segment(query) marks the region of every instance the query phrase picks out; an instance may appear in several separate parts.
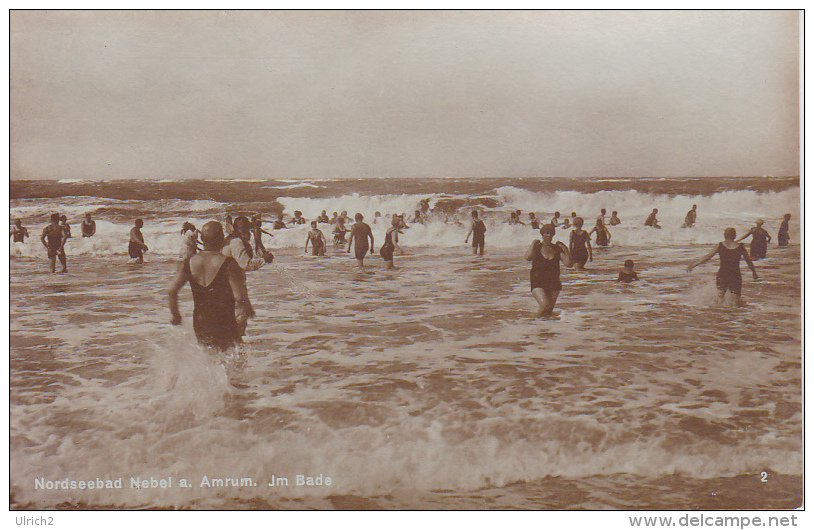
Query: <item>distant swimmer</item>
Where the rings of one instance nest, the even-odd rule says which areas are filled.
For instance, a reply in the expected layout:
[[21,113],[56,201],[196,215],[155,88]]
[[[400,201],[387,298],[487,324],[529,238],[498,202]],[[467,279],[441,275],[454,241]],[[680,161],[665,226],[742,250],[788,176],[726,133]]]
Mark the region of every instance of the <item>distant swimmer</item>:
[[302,212],[298,211],[294,211],[294,216],[291,222],[291,223],[299,225],[304,223],[305,225],[306,221],[302,216]]
[[685,217],[684,223],[681,228],[692,228],[696,222],[697,212],[697,205],[693,204],[691,209],[687,213]]
[[254,246],[256,255],[263,256],[268,252],[262,242],[262,234],[265,234],[274,237],[271,233],[262,229],[262,217],[259,215],[253,217],[251,222],[252,226],[251,228],[254,240]]
[[67,272],[66,255],[64,249],[65,235],[60,225],[60,215],[55,213],[50,216],[50,224],[44,228],[40,239],[47,250],[51,274],[55,272],[56,259],[58,258],[62,266],[62,273]]
[[656,216],[658,212],[658,209],[654,208],[645,221],[644,225],[656,228],[661,228],[658,223]]
[[605,225],[603,224],[602,217],[598,217],[595,225],[589,233],[589,236],[595,232],[596,234],[596,245],[601,246],[608,246],[611,238],[611,234]]
[[719,300],[723,302],[727,290],[735,296],[734,306],[739,305],[742,285],[742,278],[740,268],[740,260],[742,256],[751,270],[754,280],[758,279],[755,267],[743,244],[735,241],[736,233],[735,229],[730,227],[724,230],[724,241],[717,244],[712,251],[702,258],[687,267],[687,272],[691,272],[693,268],[708,261],[717,253],[720,259],[720,266],[716,276],[716,286],[719,292]]
[[334,245],[337,246],[342,245],[346,242],[345,235],[348,231],[345,225],[343,218],[339,217],[336,223],[332,232],[334,237]]
[[420,201],[420,208],[422,212],[426,214],[430,209],[429,203],[430,199],[426,198],[421,200]]
[[601,220],[603,225],[603,226],[607,224],[606,215],[606,210],[605,208],[601,208],[600,212],[600,216],[598,216],[597,220]]
[[778,233],[777,240],[779,246],[784,247],[788,245],[789,239],[789,222],[792,216],[790,213],[785,214]]
[[634,269],[634,261],[629,259],[624,261],[624,266],[619,272],[617,280],[619,282],[626,283],[630,283],[639,280],[638,276]]
[[611,226],[615,226],[621,223],[621,221],[618,216],[618,212],[617,211],[613,211],[609,220],[608,224]]
[[369,250],[372,255],[373,251],[374,239],[370,226],[363,222],[364,216],[360,213],[356,213],[355,218],[355,224],[351,227],[347,252],[350,252],[351,245],[355,243],[354,247],[355,253],[359,268],[364,269],[364,258]]
[[231,236],[225,239],[223,248],[220,250],[225,256],[234,258],[242,269],[246,271],[253,271],[258,269],[267,263],[271,263],[274,257],[272,253],[267,251],[263,256],[255,256],[251,243],[252,231],[252,225],[248,218],[244,216],[238,216],[234,221],[234,230]]
[[588,261],[592,261],[592,250],[590,240],[590,234],[582,228],[584,221],[581,217],[576,217],[573,223],[575,228],[570,235],[569,250],[575,269],[579,271],[585,270],[584,266]]
[[13,242],[23,243],[26,237],[29,237],[29,233],[27,229],[22,224],[21,219],[17,218],[11,228],[10,232],[10,236]]
[[563,224],[558,228],[565,229],[571,228],[572,225],[571,224],[570,218],[566,217],[563,222]]
[[398,237],[400,226],[400,218],[394,215],[391,220],[391,225],[387,230],[385,236],[385,241],[380,250],[380,254],[386,263],[386,269],[394,269],[394,260],[393,256],[395,250],[402,251],[398,244]]
[[287,228],[286,224],[283,220],[284,216],[283,212],[282,212],[278,214],[278,218],[274,223],[273,228],[274,230],[283,229]]
[[316,219],[318,223],[330,223],[330,220],[327,215],[326,210],[322,210],[321,215],[316,218],[318,219]]
[[771,240],[770,234],[764,229],[762,227],[764,221],[761,219],[756,220],[756,226],[752,227],[738,242],[751,235],[752,239],[750,246],[750,257],[754,260],[758,260],[766,257],[768,244]]
[[199,248],[198,235],[199,233],[194,224],[190,222],[184,222],[181,231],[183,244],[180,256],[181,260],[188,259],[197,253]]
[[143,252],[148,251],[148,247],[145,243],[141,229],[143,226],[143,220],[139,218],[135,220],[135,226],[130,231],[130,237],[128,247],[128,253],[131,258],[136,258],[136,263],[140,264],[143,263]]
[[529,216],[529,223],[532,229],[539,230],[540,226],[539,220],[535,217],[535,213],[530,211]]
[[472,218],[472,225],[465,239],[465,243],[467,243],[470,235],[473,237],[472,242],[473,253],[481,256],[484,254],[486,226],[484,222],[480,219],[477,210],[472,210],[471,214]]
[[82,237],[91,237],[95,234],[96,230],[96,223],[92,218],[91,213],[86,213],[85,218],[81,224]]
[[312,245],[312,255],[317,256],[324,256],[327,243],[326,242],[323,232],[317,228],[317,221],[311,221],[311,229],[308,233],[305,245],[305,252],[307,252],[309,243]]
[[572,257],[567,247],[561,242],[553,243],[555,228],[552,224],[542,226],[540,230],[543,240],[534,240],[525,255],[525,259],[532,262],[530,273],[530,280],[531,292],[539,306],[537,317],[551,316],[559,294],[562,289],[562,284],[560,280],[560,261],[567,267],[572,267]]
[[417,223],[422,224],[424,223],[424,216],[423,216],[421,211],[419,210],[415,210],[414,218],[412,220],[413,223]]
[[510,217],[508,221],[507,221],[509,225],[514,225],[518,224],[518,221],[516,212],[510,212]]
[[215,220],[205,223],[200,232],[203,248],[201,252],[179,263],[176,273],[168,289],[169,305],[173,325],[178,325],[183,321],[178,306],[178,294],[183,285],[188,282],[192,291],[194,305],[193,316],[193,328],[198,342],[205,346],[224,351],[242,343],[248,319],[255,315],[248,296],[245,273],[234,258],[225,256],[220,252],[224,241],[224,234],[221,224]]
[[406,229],[411,228],[409,227],[404,219],[404,214],[400,214],[398,215],[399,221],[399,228],[402,229]]
[[560,213],[559,211],[555,211],[550,223],[552,226],[556,227],[560,225],[559,221]]

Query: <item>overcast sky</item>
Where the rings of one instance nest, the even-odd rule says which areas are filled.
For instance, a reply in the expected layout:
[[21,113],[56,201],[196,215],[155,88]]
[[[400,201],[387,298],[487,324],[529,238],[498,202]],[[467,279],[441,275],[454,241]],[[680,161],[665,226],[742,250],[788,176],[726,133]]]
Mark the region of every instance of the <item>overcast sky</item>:
[[212,178],[634,176],[799,175],[799,23],[796,11],[582,11],[260,12],[14,11],[10,13],[11,178]]

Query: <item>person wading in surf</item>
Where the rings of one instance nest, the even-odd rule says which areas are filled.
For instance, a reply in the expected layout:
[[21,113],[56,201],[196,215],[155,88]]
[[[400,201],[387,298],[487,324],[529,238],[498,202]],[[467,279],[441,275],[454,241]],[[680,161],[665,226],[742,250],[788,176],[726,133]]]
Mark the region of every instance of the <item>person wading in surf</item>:
[[758,279],[755,267],[743,244],[735,241],[736,233],[735,228],[725,228],[723,242],[719,242],[707,255],[687,267],[687,273],[691,272],[694,267],[706,263],[717,253],[720,259],[720,266],[716,276],[716,286],[719,292],[719,299],[723,304],[726,291],[731,292],[735,297],[733,305],[738,306],[740,302],[742,279],[739,265],[741,257],[745,259],[747,266],[751,269],[754,281]]
[[200,230],[203,250],[179,263],[174,277],[168,289],[169,305],[173,325],[178,325],[183,321],[178,306],[178,293],[185,283],[189,283],[194,301],[193,320],[193,327],[197,340],[202,345],[223,351],[242,343],[248,319],[255,315],[247,293],[245,272],[234,258],[225,256],[221,253],[224,237],[222,225],[216,221],[209,221]]

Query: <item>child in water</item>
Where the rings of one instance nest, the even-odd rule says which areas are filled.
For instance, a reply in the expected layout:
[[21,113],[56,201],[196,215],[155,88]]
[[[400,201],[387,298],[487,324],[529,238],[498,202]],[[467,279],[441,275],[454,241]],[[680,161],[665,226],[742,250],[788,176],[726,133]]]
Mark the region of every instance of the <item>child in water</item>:
[[630,283],[639,279],[634,269],[634,261],[629,259],[624,262],[624,267],[620,271],[618,276],[617,281],[624,283]]

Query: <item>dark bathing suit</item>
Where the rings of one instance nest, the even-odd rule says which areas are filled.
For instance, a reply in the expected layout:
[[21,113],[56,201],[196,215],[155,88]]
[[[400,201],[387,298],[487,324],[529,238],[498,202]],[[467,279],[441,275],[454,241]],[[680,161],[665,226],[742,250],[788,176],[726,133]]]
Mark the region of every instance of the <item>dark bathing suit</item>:
[[44,230],[47,241],[47,248],[48,258],[51,259],[56,257],[61,254],[64,254],[64,250],[61,249],[60,245],[62,241],[63,231],[61,227],[52,225],[48,225]]
[[380,254],[385,261],[393,261],[393,253],[395,249],[395,246],[392,240],[392,233],[397,229],[392,227],[387,230],[385,237],[385,242],[380,250]]
[[753,260],[765,258],[768,244],[768,232],[761,227],[760,229],[756,229],[753,233],[750,248],[750,255]]
[[227,273],[229,266],[240,267],[233,257],[227,257],[220,267],[215,277],[208,286],[201,286],[192,277],[189,265],[189,259],[184,261],[184,269],[188,276],[194,302],[193,323],[193,328],[200,344],[221,350],[225,350],[235,345],[243,343],[237,323],[235,312],[235,301]]
[[369,249],[369,239],[370,229],[368,225],[363,223],[358,225],[354,224],[351,230],[354,240],[354,247],[356,259],[363,260]]
[[485,246],[485,234],[486,228],[484,222],[479,219],[473,222],[473,231],[472,248],[479,248],[480,253],[482,253]]
[[580,263],[583,267],[588,260],[588,251],[586,245],[586,241],[588,240],[589,236],[588,232],[583,230],[581,234],[578,234],[574,231],[571,232],[571,240],[573,248],[572,255],[574,263]]
[[130,241],[128,248],[128,253],[131,258],[143,258],[143,248],[140,244]]
[[789,239],[789,225],[788,221],[784,219],[781,223],[780,230],[779,228],[777,239],[779,246],[787,246]]
[[716,286],[722,295],[728,290],[739,296],[741,295],[742,279],[741,272],[739,266],[741,255],[745,249],[743,244],[739,244],[735,249],[729,249],[723,243],[719,243],[718,250],[720,258],[720,266],[716,276]]
[[544,292],[549,293],[561,291],[562,287],[560,279],[560,268],[559,266],[561,250],[558,246],[554,246],[555,252],[555,257],[549,260],[542,255],[541,250],[541,245],[536,245],[530,273],[530,282],[532,291],[536,288],[542,288]]
[[317,256],[324,254],[324,246],[321,238],[312,236],[314,235],[312,233],[311,237],[312,249],[312,255]]
[[617,281],[625,283],[630,283],[633,281],[638,280],[638,277],[635,271],[630,273],[624,272],[625,271],[620,271],[618,276]]
[[608,246],[609,242],[605,228],[597,228],[596,244],[602,246]]
[[83,237],[92,237],[93,233],[92,233],[95,228],[95,223],[96,222],[92,221],[89,223],[83,221],[81,225],[81,226]]

